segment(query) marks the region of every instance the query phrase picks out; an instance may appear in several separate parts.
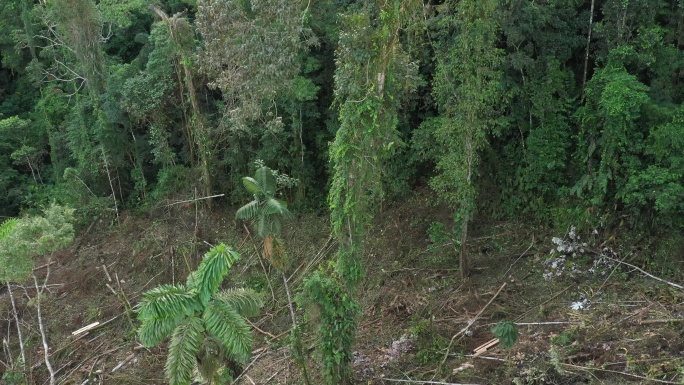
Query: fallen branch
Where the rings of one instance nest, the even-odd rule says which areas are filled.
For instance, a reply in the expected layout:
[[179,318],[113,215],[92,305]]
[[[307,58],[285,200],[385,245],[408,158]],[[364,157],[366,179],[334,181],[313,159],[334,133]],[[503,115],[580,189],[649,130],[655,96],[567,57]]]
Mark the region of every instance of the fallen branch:
[[90,331],[90,330],[95,328],[101,323],[99,322],[95,322],[76,330],[76,331],[71,332],[72,336],[76,336],[82,333],[84,333]]
[[600,255],[603,257],[618,263],[626,265],[636,270],[649,277],[658,281],[662,282],[679,289],[684,291],[684,286],[668,281],[653,275],[638,267],[632,264],[616,259],[609,257],[605,255]]
[[596,368],[591,368],[575,365],[563,363],[559,365],[571,368],[590,372],[597,371],[618,374],[647,381],[652,382],[667,384],[681,384],[681,382],[677,382],[664,380],[660,380],[646,377],[624,372],[617,371],[613,370]]
[[455,383],[451,383],[435,381],[428,381],[408,380],[396,379],[386,378],[382,378],[379,380],[383,381],[398,382],[404,383],[419,384],[424,384],[445,385],[479,385],[477,384],[473,384]]
[[116,366],[111,370],[111,373],[113,373],[119,369],[128,362],[135,357],[135,353],[132,353],[130,354]]
[[640,326],[641,325],[646,324],[667,323],[673,323],[684,322],[684,319],[650,319],[648,320],[643,320],[639,321]]
[[276,337],[276,336],[268,332],[261,329],[251,322],[249,320],[245,319],[254,329],[260,333],[269,337],[272,339],[275,339]]
[[469,321],[467,325],[452,337],[448,346],[445,354],[440,364],[440,368],[444,364],[449,355],[450,349],[457,337],[464,335],[475,322],[479,319],[482,314],[491,304],[495,300],[506,285],[505,281],[498,290],[490,300],[478,313],[473,319]]
[[498,338],[493,338],[495,339],[490,340],[487,342],[474,349],[474,356],[478,356],[484,353],[489,349],[499,344],[499,342],[500,342]]
[[187,200],[181,201],[166,205],[165,207],[169,207],[172,206],[186,203],[190,203],[203,200],[219,197],[222,197],[226,194],[218,194],[216,195],[208,196],[204,197]]
[[261,358],[264,354],[268,352],[268,350],[264,349],[261,353],[252,360],[244,369],[240,375],[239,374],[237,378],[234,379],[232,383],[237,383],[240,378],[247,373],[251,366],[253,366],[256,361]]

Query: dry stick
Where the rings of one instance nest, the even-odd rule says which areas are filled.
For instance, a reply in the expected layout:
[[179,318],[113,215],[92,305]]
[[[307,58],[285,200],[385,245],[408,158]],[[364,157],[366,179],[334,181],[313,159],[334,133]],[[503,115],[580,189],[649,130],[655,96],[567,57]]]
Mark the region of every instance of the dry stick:
[[604,257],[615,262],[626,265],[637,270],[643,274],[649,277],[658,281],[662,282],[679,289],[684,291],[684,286],[671,282],[655,276],[632,264],[622,261],[603,255],[603,257]]
[[244,369],[241,374],[232,381],[232,384],[236,384],[241,377],[246,374],[250,367],[254,365],[259,358],[263,355],[269,351],[265,349],[248,364]]
[[565,288],[550,298],[532,308],[526,312],[517,317],[514,321],[520,320],[521,319],[526,315],[540,306],[542,306],[549,302],[550,302],[559,296],[570,288],[574,286],[575,285],[570,285]]
[[261,329],[251,322],[249,320],[245,319],[252,327],[260,333],[269,337],[272,339],[275,339],[276,337],[276,336],[272,334]]
[[497,297],[506,285],[505,281],[495,294],[490,300],[478,313],[467,325],[451,338],[450,342],[446,350],[446,352],[440,364],[440,368],[443,365],[448,357],[450,349],[455,339],[460,336],[464,335],[473,324],[479,319],[482,314],[488,307]]
[[45,277],[42,289],[39,289],[38,282],[34,273],[33,278],[34,283],[37,293],[36,298],[37,296],[36,306],[40,331],[44,352],[44,359],[46,367],[50,375],[50,385],[55,385],[55,372],[53,369],[49,359],[49,347],[48,345],[42,318],[41,303],[41,297],[44,291],[49,278],[50,273],[49,264],[46,270],[46,277]]
[[513,267],[533,246],[535,242],[533,237],[532,243],[530,245],[509,267],[507,271],[502,275],[502,278],[505,278],[508,273],[510,272]]
[[278,370],[263,383],[269,383],[270,381],[271,380],[283,370],[285,368],[281,368]]
[[119,216],[118,203],[112,181],[112,177],[111,177],[105,152],[103,147],[101,147],[105,169],[107,174],[110,186],[112,192],[112,196],[114,201],[114,207],[116,215],[117,223],[119,222]]
[[445,385],[480,385],[478,384],[473,384],[455,383],[451,383],[435,381],[430,381],[408,380],[396,379],[386,378],[381,378],[381,381],[399,382],[403,383],[420,384],[424,384]]
[[595,0],[591,0],[589,24],[587,40],[587,44],[585,56],[584,65],[582,85],[582,90],[584,95],[584,90],[586,85],[588,66],[590,47],[591,38],[592,32],[593,20]]
[[190,203],[203,200],[208,199],[225,196],[225,194],[216,194],[218,195],[213,195],[204,197],[196,198],[188,200],[172,203],[165,206],[163,207],[168,207],[180,204],[186,203]]
[[559,365],[564,366],[571,368],[590,372],[597,371],[618,374],[647,381],[652,382],[667,384],[681,384],[681,382],[677,382],[662,380],[655,379],[624,372],[612,370],[596,368],[589,368],[581,366],[564,363],[559,363]]
[[[121,285],[118,275],[119,274],[115,272],[115,276],[117,285],[120,293],[119,298],[122,303],[125,309],[126,315],[132,328],[136,328],[135,327],[131,314],[133,312],[132,307]],[[121,300],[122,298],[123,300],[122,302]]]
[[14,317],[16,325],[18,336],[20,349],[20,353],[22,358],[22,371],[26,371],[26,359],[24,343],[21,331],[21,326],[19,321],[18,314],[11,286],[9,281],[7,282],[8,292],[11,300],[13,317]]

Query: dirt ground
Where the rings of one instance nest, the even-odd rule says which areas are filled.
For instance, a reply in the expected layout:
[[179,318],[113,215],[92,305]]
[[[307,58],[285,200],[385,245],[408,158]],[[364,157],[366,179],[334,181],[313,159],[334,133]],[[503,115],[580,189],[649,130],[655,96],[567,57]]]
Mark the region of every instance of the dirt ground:
[[[358,321],[354,363],[355,381],[360,384],[625,384],[684,384],[684,290],[676,285],[684,280],[681,270],[684,257],[680,243],[670,248],[670,254],[653,256],[658,242],[635,244],[597,229],[555,231],[512,222],[491,222],[474,224],[467,246],[473,272],[467,280],[460,279],[455,248],[442,234],[450,216],[423,190],[400,203],[383,207],[366,238],[364,262],[366,276],[357,294],[363,312]],[[260,316],[250,320],[254,328],[254,353],[237,382],[241,384],[301,384],[300,371],[290,358],[288,338],[290,325],[285,292],[280,275],[259,257],[246,226],[233,220],[234,210],[196,211],[194,206],[179,205],[157,209],[144,217],[126,214],[115,225],[98,221],[84,228],[74,244],[50,257],[36,261],[38,280],[42,280],[50,269],[48,292],[41,301],[53,369],[60,384],[164,384],[165,345],[148,350],[137,343],[134,308],[142,293],[160,284],[184,280],[211,245],[222,242],[233,246],[244,256],[229,274],[224,286],[250,287],[263,292],[268,300]],[[299,290],[303,277],[335,255],[336,243],[330,236],[327,217],[304,213],[286,229],[284,240],[288,253],[287,275],[293,292]],[[30,384],[47,384],[47,379],[31,281],[14,287],[28,352],[27,364],[31,369]],[[0,366],[0,378],[18,355],[16,332],[6,288],[0,291],[0,329],[4,340]],[[500,321],[515,322],[519,336],[511,348],[503,348],[496,343],[492,328]],[[305,323],[305,343],[314,384],[322,383],[317,374],[316,336],[313,323]],[[99,321],[89,332],[73,335],[74,331]],[[306,309],[297,309],[297,316],[304,321]],[[0,383],[13,384],[8,378]]]

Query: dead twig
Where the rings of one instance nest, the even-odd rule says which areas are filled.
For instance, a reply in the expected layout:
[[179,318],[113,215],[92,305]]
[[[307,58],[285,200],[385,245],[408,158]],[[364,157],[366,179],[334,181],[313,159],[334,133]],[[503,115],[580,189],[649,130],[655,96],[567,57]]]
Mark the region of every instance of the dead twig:
[[677,382],[664,380],[660,380],[646,377],[624,372],[613,370],[596,368],[592,368],[564,363],[559,363],[559,365],[570,368],[590,372],[597,371],[609,373],[619,374],[625,376],[653,382],[667,384],[681,384],[681,382]]
[[448,346],[445,354],[440,364],[440,368],[444,364],[449,355],[450,349],[457,337],[465,335],[465,334],[474,323],[479,319],[482,314],[491,304],[495,300],[506,285],[505,281],[498,290],[490,300],[478,313],[473,319],[469,321],[467,325],[452,337]]
[[653,275],[638,267],[634,265],[614,258],[604,255],[601,256],[603,257],[618,263],[623,264],[632,268],[651,278],[669,285],[684,291],[684,286],[668,281]]
[[417,384],[424,384],[445,385],[478,385],[480,384],[475,384],[455,383],[451,383],[435,381],[428,381],[408,380],[396,379],[386,378],[382,378],[379,380],[383,381],[396,382],[406,383]]
[[268,352],[268,350],[264,349],[261,353],[254,358],[244,369],[240,375],[238,375],[238,377],[233,380],[233,384],[237,383],[240,378],[247,373],[247,372],[261,357],[262,356]]
[[261,329],[251,322],[249,320],[245,319],[254,329],[260,333],[269,337],[272,339],[275,339],[276,337],[276,336],[268,332]]
[[219,194],[215,195],[203,197],[187,200],[177,202],[169,204],[163,207],[168,207],[172,206],[186,203],[190,203],[203,200],[219,197],[222,197],[226,194]]

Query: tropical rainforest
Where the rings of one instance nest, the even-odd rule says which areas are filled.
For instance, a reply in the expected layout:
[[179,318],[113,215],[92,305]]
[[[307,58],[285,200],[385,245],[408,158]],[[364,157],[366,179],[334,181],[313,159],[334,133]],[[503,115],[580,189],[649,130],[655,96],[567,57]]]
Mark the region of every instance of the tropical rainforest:
[[[359,297],[375,272],[368,264],[380,218],[392,217],[392,207],[421,196],[425,209],[435,213],[420,234],[445,251],[459,281],[468,282],[479,271],[469,246],[483,238],[483,223],[523,223],[543,231],[562,231],[566,238],[553,240],[558,252],[591,247],[578,240],[594,236],[599,254],[618,239],[639,239],[647,252],[625,262],[638,269],[659,266],[658,239],[681,255],[684,224],[684,0],[127,0],[3,0],[0,4],[0,224],[0,283],[15,283],[31,276],[34,260],[69,244],[78,233],[121,231],[128,217],[145,218],[150,229],[159,217],[184,208],[194,227],[192,253],[203,261],[185,261],[154,289],[146,288],[139,306],[129,300],[117,277],[106,285],[116,296],[131,328],[147,350],[171,336],[165,378],[173,384],[189,384],[196,375],[211,383],[226,383],[250,364],[251,326],[244,317],[255,317],[270,299],[280,303],[290,329],[291,353],[301,383],[352,384],[360,316],[367,310]],[[226,216],[249,235],[259,258],[259,271],[270,272],[272,280],[257,286],[266,296],[250,289],[220,289],[233,264],[240,265],[239,245],[201,234],[200,216]],[[294,267],[288,253],[298,241],[290,239],[288,221],[301,221],[306,215],[329,218],[324,226],[336,251],[290,288]],[[15,337],[4,343],[4,382],[18,384],[33,381],[22,344],[20,359]],[[425,362],[438,362],[437,374],[462,341],[465,332],[440,345],[438,357],[425,353]],[[54,384],[61,374],[50,366],[40,304],[36,310],[45,353],[43,380]],[[494,330],[502,344],[518,334],[513,324],[501,323]],[[36,275],[25,297],[37,303],[50,284],[39,285]],[[14,297],[6,330],[21,330]],[[433,324],[413,320],[416,338]],[[316,339],[316,364],[311,365],[310,340]],[[317,308],[315,315],[301,317],[303,308]],[[171,246],[164,255],[182,255]],[[287,296],[275,300],[281,286]],[[665,275],[676,278],[678,267]]]

